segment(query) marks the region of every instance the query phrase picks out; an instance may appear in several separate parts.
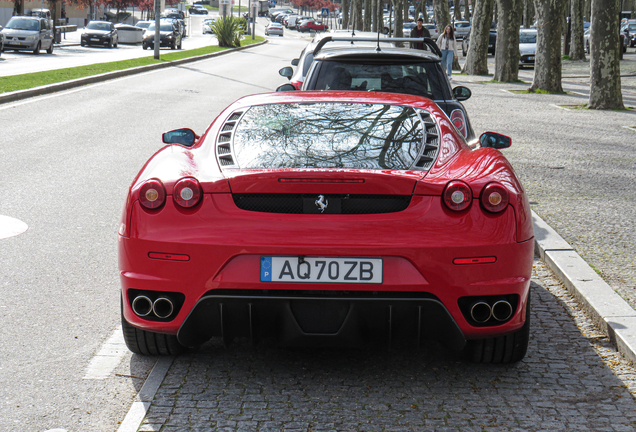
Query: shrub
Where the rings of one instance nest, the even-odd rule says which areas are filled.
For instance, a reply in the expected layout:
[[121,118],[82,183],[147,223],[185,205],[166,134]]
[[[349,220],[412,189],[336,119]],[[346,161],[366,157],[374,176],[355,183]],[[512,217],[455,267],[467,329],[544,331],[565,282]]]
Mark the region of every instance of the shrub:
[[244,33],[244,19],[236,17],[227,17],[225,18],[220,18],[214,21],[210,26],[213,34],[217,37],[218,43],[220,47],[240,47],[240,40]]

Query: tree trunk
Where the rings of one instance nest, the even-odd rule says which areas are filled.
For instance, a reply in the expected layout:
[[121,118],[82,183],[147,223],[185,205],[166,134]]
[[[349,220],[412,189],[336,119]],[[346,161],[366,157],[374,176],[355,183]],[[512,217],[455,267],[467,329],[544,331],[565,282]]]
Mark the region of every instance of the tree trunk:
[[444,32],[445,27],[450,24],[450,17],[449,6],[448,1],[444,0],[433,0],[434,16],[437,28],[440,35]]
[[378,0],[372,0],[371,5],[372,16],[371,31],[377,33],[378,29]]
[[395,17],[394,22],[394,37],[403,37],[403,7],[404,3],[403,0],[393,0],[393,4]]
[[584,11],[583,9],[584,21],[586,22],[590,22],[591,18],[591,1],[593,0],[584,0]]
[[349,12],[350,0],[342,0],[341,6],[342,14],[342,28],[347,29],[349,26]]
[[[461,6],[460,2],[462,1],[460,0],[454,0],[454,21],[462,21]],[[468,0],[464,0],[466,1]]]
[[353,0],[352,19],[352,21],[354,25],[356,30],[362,30],[363,26],[362,15],[362,0]]
[[364,0],[364,11],[365,11],[363,19],[363,30],[366,31],[370,31],[371,29],[371,19],[372,15],[371,10],[372,10],[371,5],[372,0]]
[[534,7],[533,0],[525,0],[524,15],[523,19],[524,27],[527,29],[531,28],[534,22]]
[[489,75],[487,60],[490,28],[492,18],[493,4],[494,0],[473,0],[473,17],[470,36],[470,43],[464,67],[461,73],[466,73],[470,75]]
[[[469,6],[469,2],[468,0],[464,0],[464,16],[465,20],[470,21],[471,19],[471,15]],[[473,5],[473,9],[474,11],[475,4],[475,0],[470,1]]]
[[569,55],[572,60],[585,60],[583,13],[583,0],[571,0],[571,42]]
[[561,61],[561,37],[563,12],[568,3],[562,0],[535,0],[535,7],[538,23],[538,29],[536,53],[535,58],[535,71],[533,83],[529,90],[531,91],[542,90],[549,92],[559,93],[563,92],[561,81],[562,74]]
[[[409,0],[403,0],[403,7],[402,5],[403,11],[403,23],[409,22],[409,9],[410,3],[409,5]],[[409,35],[404,35],[405,37]]]
[[497,40],[495,54],[495,69],[494,80],[502,82],[513,82],[518,80],[519,56],[519,32],[524,4],[523,0],[497,0],[498,10],[498,23]]
[[624,108],[622,99],[620,75],[619,50],[621,51],[619,35],[619,22],[617,18],[620,12],[620,5],[619,0],[592,0],[592,13],[590,47],[590,89],[589,108],[598,109]]

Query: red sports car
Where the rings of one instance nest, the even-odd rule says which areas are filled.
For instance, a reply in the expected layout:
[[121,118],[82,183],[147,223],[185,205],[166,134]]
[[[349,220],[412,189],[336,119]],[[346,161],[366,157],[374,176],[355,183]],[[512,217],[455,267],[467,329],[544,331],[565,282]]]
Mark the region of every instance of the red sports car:
[[164,133],[165,146],[148,161],[130,187],[119,230],[119,262],[122,287],[122,323],[126,343],[133,352],[147,355],[174,354],[218,336],[227,344],[236,336],[257,340],[274,336],[281,345],[327,345],[385,341],[388,345],[401,340],[418,344],[421,339],[435,339],[479,362],[507,363],[521,360],[526,352],[529,334],[529,289],[533,256],[533,229],[527,197],[509,162],[498,149],[510,146],[510,138],[491,132],[483,133],[479,148],[471,149],[438,105],[423,97],[389,93],[320,91],[265,94],[243,97],[223,111],[200,137],[188,128]]

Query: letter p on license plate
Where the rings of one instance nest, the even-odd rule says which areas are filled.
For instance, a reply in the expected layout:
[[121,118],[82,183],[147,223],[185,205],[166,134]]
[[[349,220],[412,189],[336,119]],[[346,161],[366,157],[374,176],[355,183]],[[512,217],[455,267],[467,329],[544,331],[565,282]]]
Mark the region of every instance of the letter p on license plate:
[[261,282],[322,283],[374,284],[383,284],[383,262],[381,258],[337,257],[294,257],[262,256],[260,266]]

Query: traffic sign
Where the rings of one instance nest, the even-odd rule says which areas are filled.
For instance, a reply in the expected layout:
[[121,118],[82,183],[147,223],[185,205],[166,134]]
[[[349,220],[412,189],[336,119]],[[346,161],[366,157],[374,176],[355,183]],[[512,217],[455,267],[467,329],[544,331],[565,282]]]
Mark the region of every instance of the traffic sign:
[[329,9],[327,8],[322,8],[322,17],[328,17],[329,15]]

